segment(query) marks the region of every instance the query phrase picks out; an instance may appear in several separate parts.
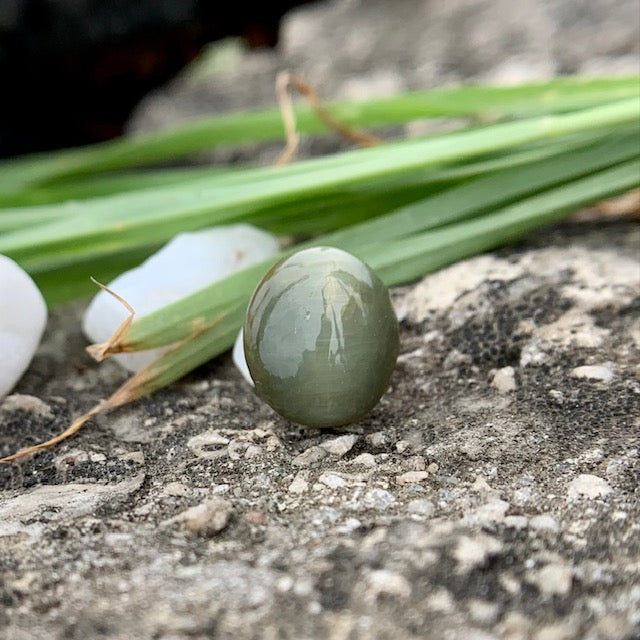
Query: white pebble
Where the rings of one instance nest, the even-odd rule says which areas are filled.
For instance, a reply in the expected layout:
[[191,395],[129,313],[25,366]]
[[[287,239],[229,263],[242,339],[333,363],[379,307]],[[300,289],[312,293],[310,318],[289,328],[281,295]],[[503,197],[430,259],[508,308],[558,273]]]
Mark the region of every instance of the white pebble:
[[585,365],[573,369],[570,376],[577,378],[583,378],[601,381],[606,383],[610,382],[614,377],[614,372],[609,366],[597,365]]
[[458,540],[456,545],[452,553],[454,558],[458,563],[458,573],[466,573],[477,567],[483,566],[491,556],[497,555],[502,549],[502,542],[494,537],[481,533],[475,536],[462,535]]
[[499,393],[505,394],[517,389],[517,384],[515,378],[515,372],[513,367],[507,366],[496,371],[492,381],[491,386],[497,389]]
[[496,603],[473,598],[467,601],[467,608],[471,617],[475,622],[486,625],[492,624],[497,620],[500,610],[500,605]]
[[402,485],[407,484],[418,483],[427,479],[430,474],[426,471],[409,471],[397,476],[396,477],[396,483]]
[[581,474],[569,483],[567,491],[568,500],[576,500],[582,497],[592,499],[606,496],[614,491],[607,481],[597,476],[590,474]]
[[325,457],[328,455],[326,451],[318,446],[311,446],[292,460],[292,465],[296,467],[306,467],[313,466],[320,462]]
[[547,361],[549,357],[547,353],[542,350],[542,342],[539,338],[535,338],[526,344],[521,351],[520,361],[519,363],[522,368],[532,365],[537,366],[543,364]]
[[350,463],[356,465],[361,465],[367,467],[374,467],[377,465],[376,461],[375,456],[369,453],[365,452],[350,460]]
[[232,504],[223,498],[214,497],[204,502],[184,511],[173,518],[165,522],[169,524],[176,522],[184,525],[185,528],[193,533],[199,534],[205,536],[212,536],[226,527],[229,521],[232,509]]
[[411,585],[404,576],[398,573],[382,569],[374,571],[367,576],[367,598],[372,602],[376,602],[377,598],[382,595],[395,597],[403,601],[411,596],[412,589]]
[[[279,247],[277,239],[272,235],[249,225],[241,224],[178,234],[166,245],[139,266],[120,275],[107,286],[125,300],[134,308],[137,317],[141,317],[197,291],[235,272],[267,259],[277,253]],[[91,342],[101,343],[107,341],[129,314],[120,302],[106,292],[100,291],[93,299],[84,316],[83,331]],[[160,357],[169,347],[165,347],[132,354],[120,354],[114,357],[123,366],[131,371],[138,371]]]
[[540,628],[535,635],[535,640],[571,640],[576,637],[573,623],[566,622],[560,622],[558,623],[551,623]]
[[327,472],[320,475],[318,481],[331,489],[338,489],[346,486],[347,484],[345,480],[339,475],[331,472]]
[[504,521],[506,513],[510,506],[508,502],[498,499],[491,499],[490,501],[465,514],[463,517],[464,522],[476,526],[489,526]]
[[524,516],[512,515],[504,517],[504,522],[505,526],[510,527],[514,529],[519,530],[525,529],[528,525],[528,518]]
[[6,397],[0,406],[0,417],[4,411],[8,413],[18,411],[22,411],[47,422],[54,419],[54,412],[50,406],[38,398],[34,396],[23,394],[13,394]]
[[433,515],[435,512],[435,506],[431,500],[425,499],[414,499],[408,503],[407,507],[407,511],[410,513],[428,517]]
[[295,494],[300,494],[305,493],[308,489],[309,484],[306,479],[306,472],[299,472],[289,486],[288,489],[289,492]]
[[184,497],[188,495],[190,491],[187,486],[179,482],[170,482],[164,487],[163,492],[165,495],[173,497]]
[[0,399],[9,393],[29,366],[42,337],[47,318],[46,304],[39,290],[29,275],[10,258],[0,255]]

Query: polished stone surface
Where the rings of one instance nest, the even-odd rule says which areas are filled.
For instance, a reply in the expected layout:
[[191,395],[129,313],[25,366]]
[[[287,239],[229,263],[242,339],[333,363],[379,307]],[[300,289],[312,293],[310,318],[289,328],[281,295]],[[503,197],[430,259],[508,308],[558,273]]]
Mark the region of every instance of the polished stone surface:
[[319,247],[299,252],[285,259],[268,272],[256,290],[248,307],[245,325],[245,353],[257,393],[279,413],[293,422],[318,427],[336,426],[350,423],[365,415],[378,401],[387,388],[398,352],[398,327],[386,287],[366,264],[346,252],[331,247]]

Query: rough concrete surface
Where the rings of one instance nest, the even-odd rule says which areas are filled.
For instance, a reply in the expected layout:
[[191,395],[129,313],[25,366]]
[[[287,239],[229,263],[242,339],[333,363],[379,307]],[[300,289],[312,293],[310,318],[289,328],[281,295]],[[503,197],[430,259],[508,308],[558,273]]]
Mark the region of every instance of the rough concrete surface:
[[[630,640],[640,635],[640,228],[631,222],[570,223],[534,235],[524,244],[464,261],[392,293],[401,324],[401,353],[389,391],[369,417],[343,430],[303,430],[284,421],[256,398],[225,355],[163,391],[92,421],[71,441],[0,470],[0,638],[10,640],[115,639],[138,640],[271,639],[392,640]],[[13,394],[0,403],[0,455],[56,434],[125,380],[125,373],[110,361],[97,366],[88,359],[79,327],[83,303],[54,311],[35,361]],[[515,30],[510,42],[538,52],[545,73],[581,70],[606,60],[614,66],[637,54],[637,19],[631,2],[487,2],[425,3],[433,15],[461,12],[461,34],[472,28],[478,15],[503,15],[516,5],[526,18],[491,23]],[[296,11],[290,22],[311,30],[325,23],[328,40],[322,46],[315,31],[301,39],[331,51],[333,60],[361,66],[343,72],[365,84],[379,76],[380,64],[357,62],[358,42],[374,27],[340,31],[349,14],[385,3],[343,1]],[[491,65],[467,52],[451,64],[458,78],[483,77],[484,70],[464,72],[464,64],[480,65],[489,73],[506,59],[500,46]],[[541,27],[569,29],[550,49],[524,33]],[[405,42],[427,47],[459,46],[460,37],[421,38],[418,31]],[[392,91],[419,83],[410,72],[393,81]],[[287,47],[302,58],[309,47],[298,45],[289,28]],[[420,3],[405,0],[386,13],[402,15]],[[159,98],[161,107],[186,88],[178,83]],[[254,54],[241,64],[262,65],[268,54]],[[408,46],[408,70],[418,55]],[[321,64],[320,57],[309,54],[308,64]],[[593,56],[583,52],[586,34]]]
[[[568,225],[533,237],[525,246],[467,260],[393,293],[401,321],[401,354],[389,393],[367,419],[342,431],[306,431],[288,424],[257,399],[226,356],[211,363],[169,389],[103,417],[59,447],[0,470],[0,638],[329,638],[626,639],[640,632],[640,230],[632,223]],[[0,454],[51,435],[125,379],[115,364],[90,365],[78,329],[79,304],[55,312],[39,355],[17,390],[0,405]]]

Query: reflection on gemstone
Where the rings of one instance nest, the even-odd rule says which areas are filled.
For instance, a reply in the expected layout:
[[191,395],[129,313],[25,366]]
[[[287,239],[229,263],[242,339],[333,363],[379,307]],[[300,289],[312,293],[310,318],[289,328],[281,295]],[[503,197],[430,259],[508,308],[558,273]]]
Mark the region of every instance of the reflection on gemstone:
[[245,323],[245,352],[257,393],[282,415],[296,422],[321,426],[344,424],[361,416],[373,406],[385,390],[394,365],[398,346],[397,323],[386,288],[366,265],[346,252],[331,248],[317,248],[303,251],[286,258],[268,272],[250,302]]

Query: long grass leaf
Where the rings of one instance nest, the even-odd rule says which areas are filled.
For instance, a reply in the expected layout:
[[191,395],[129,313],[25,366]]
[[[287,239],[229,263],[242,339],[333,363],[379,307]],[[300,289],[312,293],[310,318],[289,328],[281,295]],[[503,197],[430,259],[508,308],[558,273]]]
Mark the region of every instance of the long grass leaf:
[[[393,242],[391,246],[383,244],[361,248],[356,254],[367,260],[387,284],[392,285],[409,281],[458,259],[516,240],[536,228],[561,219],[580,205],[623,191],[637,184],[640,162],[635,160],[555,188],[484,217]],[[211,327],[198,332],[192,324],[193,339],[177,345],[173,350],[148,367],[140,381],[144,386],[144,393],[150,392],[180,378],[188,371],[229,348],[232,344],[242,320],[244,305],[237,298],[235,302],[209,320]],[[131,327],[132,337],[136,327],[135,322]]]
[[[437,89],[406,94],[393,97],[354,102],[334,102],[327,105],[331,112],[345,124],[363,127],[398,124],[421,118],[447,117],[479,115],[489,118],[554,113],[593,106],[604,102],[638,95],[638,76],[623,78],[562,78],[515,87],[495,87],[471,86]],[[27,187],[70,176],[87,175],[103,171],[151,164],[172,159],[217,145],[280,139],[283,135],[280,113],[276,108],[214,117],[186,123],[169,130],[56,153],[12,160],[0,164],[0,193],[18,193]],[[308,107],[300,106],[296,110],[298,128],[301,133],[316,133],[323,130],[323,126]]]
[[[551,156],[525,155],[530,161],[521,165],[508,155],[506,169],[504,163],[487,163],[487,167],[496,169],[480,177],[454,186],[375,219],[350,226],[342,230],[324,235],[321,242],[349,250],[383,239],[387,241],[421,232],[465,219],[558,184],[637,156],[638,150],[637,129],[584,147]],[[108,281],[123,270],[130,268],[146,257],[152,249],[146,248],[122,254],[117,260],[100,258],[37,274],[35,278],[49,303],[65,301],[94,291],[94,287],[88,278],[89,273],[102,281]],[[345,206],[354,207],[356,201],[344,199],[335,203],[329,198],[324,205],[340,213]],[[377,193],[377,199],[371,205],[390,206],[394,200],[380,197]],[[186,317],[188,311],[184,309],[179,313]]]
[[[462,164],[437,171],[421,171],[416,175],[403,175],[396,184],[378,183],[361,191],[354,188],[348,192],[337,192],[303,202],[298,200],[290,204],[303,211],[303,219],[296,223],[297,232],[322,232],[352,224],[348,229],[327,236],[329,243],[349,249],[349,238],[361,243],[376,236],[377,225],[356,222],[399,208],[379,232],[389,237],[389,228],[394,234],[404,228],[408,232],[434,226],[462,218],[465,213],[478,214],[477,205],[485,191],[496,196],[485,205],[503,201],[511,195],[520,196],[535,189],[548,175],[553,178],[574,177],[588,168],[565,147],[575,145],[578,141],[567,141],[563,138],[561,143],[551,143]],[[157,248],[156,244],[113,255],[93,257],[32,275],[49,305],[68,301],[95,292],[95,286],[88,278],[89,274],[106,283],[123,271],[137,265]],[[589,137],[579,140],[589,150],[589,154],[596,159],[596,166],[605,166],[624,156],[624,150],[633,136],[621,133],[622,146],[615,137],[607,142]],[[252,221],[276,232],[290,230],[290,216],[280,207],[268,208],[252,216]],[[515,175],[513,181],[503,180],[504,187],[497,189],[490,182],[484,191],[477,185],[461,189],[452,189],[462,181],[507,169]],[[19,213],[0,215],[0,227],[23,224],[27,226],[43,219],[35,211],[36,216],[24,216]],[[424,200],[429,191],[442,192],[444,200],[432,196]],[[417,228],[408,218],[418,216],[420,222]],[[517,171],[527,166],[530,177]],[[278,222],[278,215],[283,216],[282,229]],[[526,190],[513,190],[517,183]],[[415,206],[401,206],[408,202],[415,202]],[[555,157],[562,150],[560,163]]]
[[562,219],[579,207],[638,186],[640,182],[640,160],[635,159],[579,180],[574,181],[514,204],[497,212],[458,224],[395,241],[389,244],[380,244],[354,251],[370,264],[389,286],[404,283],[462,258],[495,248],[519,239],[536,229]]
[[326,235],[323,241],[347,250],[382,239],[387,241],[400,237],[408,236],[488,212],[495,207],[550,187],[639,156],[640,135],[638,129],[631,132],[609,138],[581,149],[573,150],[521,166],[513,166],[498,173],[491,173],[406,206],[387,215]]
[[[516,230],[521,229],[522,233],[565,215],[567,210],[637,185],[640,180],[640,173],[633,171],[639,167],[637,159],[545,191],[494,213],[403,239],[404,230],[394,220],[391,213],[389,225],[372,236],[363,233],[360,245],[354,236],[347,242],[334,242],[335,236],[331,235],[315,239],[310,245],[328,244],[345,247],[357,255],[361,255],[382,273],[390,285],[418,277],[429,270],[446,263],[446,253],[442,249],[434,263],[434,258],[424,258],[425,238],[438,238],[441,243],[453,237],[450,254],[454,256],[450,261],[472,253],[473,249],[468,247],[478,229],[485,235],[486,229],[492,229],[487,239],[483,236],[482,243],[495,237],[498,244],[506,239],[499,234],[510,233],[509,239],[519,237]],[[225,311],[227,307],[245,303],[258,280],[278,257],[237,273],[194,294],[135,321],[131,326],[126,337],[126,342],[132,349],[145,349],[183,340],[197,328]],[[462,217],[469,215],[470,209],[463,191],[458,191],[457,209]],[[496,175],[494,186],[496,191],[511,184],[513,175]],[[423,228],[429,229],[429,207],[425,206]],[[485,184],[481,184],[477,195],[490,193]],[[475,206],[482,210],[486,201],[477,200]],[[473,196],[473,186],[466,191],[466,196]],[[411,260],[421,265],[420,269],[413,267]],[[489,248],[481,243],[476,251]],[[515,194],[513,190],[506,200],[511,200]],[[423,268],[420,259],[429,260]],[[467,234],[463,243],[460,234]],[[417,257],[412,254],[418,246]],[[521,184],[521,189],[527,189],[526,184]],[[399,272],[403,278],[396,277]]]
[[63,219],[36,227],[4,234],[0,239],[0,251],[15,258],[27,268],[35,271],[69,263],[83,256],[113,253],[165,240],[181,230],[250,219],[251,212],[270,204],[284,203],[298,197],[377,180],[426,167],[435,166],[534,141],[554,138],[558,136],[634,122],[640,113],[640,99],[630,99],[576,112],[500,124],[425,140],[406,141],[378,148],[353,151],[334,157],[308,161],[283,170],[263,169],[265,178],[252,185],[247,184],[213,187],[207,180],[181,188],[173,186],[150,193],[136,193],[102,199],[77,205],[52,205],[52,211],[75,206],[82,210]]

